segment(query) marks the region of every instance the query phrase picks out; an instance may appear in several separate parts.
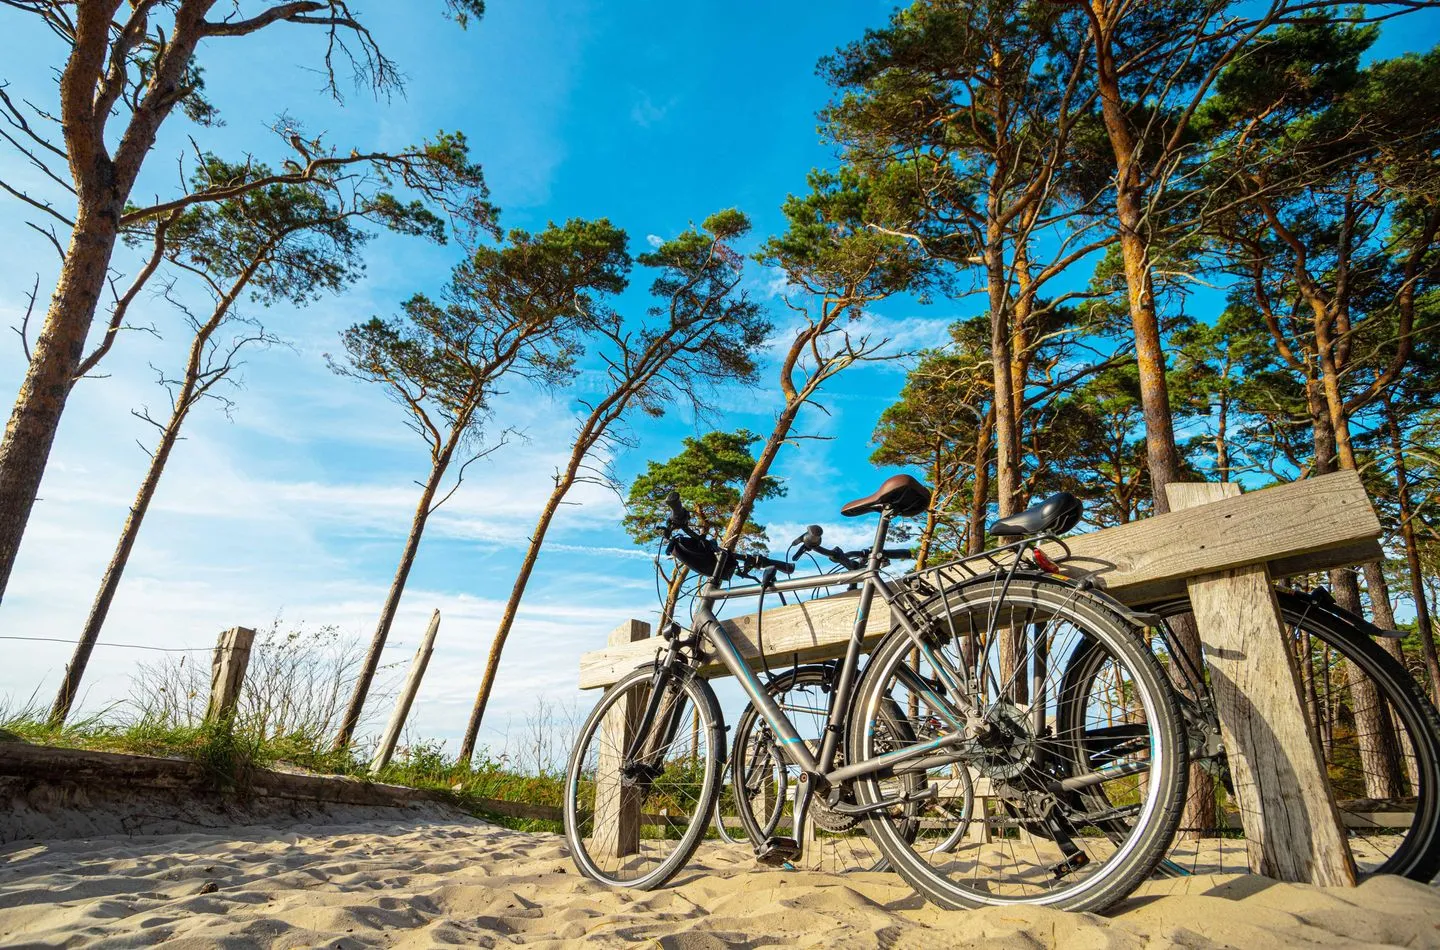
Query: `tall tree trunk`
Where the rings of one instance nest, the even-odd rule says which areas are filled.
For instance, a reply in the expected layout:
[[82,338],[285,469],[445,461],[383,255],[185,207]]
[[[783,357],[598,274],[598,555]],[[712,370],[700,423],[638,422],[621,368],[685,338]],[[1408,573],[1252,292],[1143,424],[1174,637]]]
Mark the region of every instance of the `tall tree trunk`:
[[[1155,297],[1144,213],[1145,205],[1137,143],[1129,129],[1109,41],[1096,43],[1097,85],[1100,93],[1102,117],[1116,165],[1116,214],[1129,309],[1135,341],[1142,412],[1145,424],[1147,466],[1150,476],[1154,509],[1158,515],[1170,511],[1165,486],[1179,479],[1179,454],[1175,443],[1164,352]],[[1216,826],[1214,781],[1197,762],[1190,767],[1189,792],[1183,822],[1189,828],[1211,828]],[[1202,656],[1197,626],[1184,616],[1171,625],[1180,647],[1197,660]]]
[[[917,570],[924,567],[928,559],[934,536],[938,523],[939,512],[938,497],[932,497],[932,503],[927,512],[924,526],[921,531],[915,551],[915,566]],[[940,456],[942,449],[937,446],[935,460],[931,467],[931,477],[933,489],[938,496],[940,490],[941,472],[942,466]]]
[[110,103],[99,95],[107,77],[107,58],[111,53],[112,17],[119,3],[78,3],[73,14],[66,14],[72,25],[72,49],[59,79],[60,121],[77,201],[75,219],[56,288],[0,444],[0,601],[4,595],[41,482],[100,297],[106,288],[121,216],[146,155],[151,151],[162,124],[182,98],[181,87],[192,80],[188,70],[207,15],[215,0],[183,3],[176,8],[165,51],[152,59],[145,89],[122,135],[117,136],[113,159],[105,138]]
[[459,752],[459,760],[466,763],[472,757],[481,724],[492,692],[504,646],[513,627],[519,606],[541,549],[545,535],[574,477],[560,480],[543,509],[522,561],[519,571],[506,604],[488,656],[483,676]]
[[1179,478],[1179,455],[1175,441],[1162,339],[1155,299],[1145,220],[1145,198],[1138,161],[1138,145],[1130,131],[1122,102],[1119,82],[1107,43],[1097,44],[1097,82],[1100,93],[1103,119],[1116,164],[1116,203],[1117,221],[1129,306],[1135,340],[1141,400],[1146,429],[1147,461],[1156,513],[1170,511],[1164,487]]
[[467,419],[455,425],[441,451],[435,458],[413,515],[411,527],[372,639],[334,743],[334,749],[342,749],[349,745],[358,726],[368,693],[379,664],[379,660],[401,600],[428,518],[432,511],[432,502],[456,448],[465,431]]
[[102,579],[77,646],[51,710],[50,723],[60,725],[70,713],[92,651],[102,629],[152,499],[189,411],[198,397],[196,390],[204,346],[210,334],[202,332],[192,346],[185,382],[176,397],[172,414],[163,430],[124,524],[115,549]]
[[1217,462],[1217,470],[1219,481],[1223,483],[1230,481],[1230,460],[1228,450],[1228,419],[1229,401],[1228,397],[1222,396],[1219,403],[1215,443]]
[[205,371],[206,351],[213,336],[225,321],[236,299],[250,283],[274,245],[270,245],[262,252],[258,252],[236,277],[228,291],[219,297],[210,317],[197,328],[189,349],[183,380],[174,395],[172,413],[164,428],[150,462],[102,580],[75,651],[51,710],[50,721],[58,726],[69,715],[91,653],[101,631],[150,503],[188,413],[213,385],[228,374],[231,366],[228,361],[202,380]]
[[[1400,753],[1392,724],[1380,707],[1380,697],[1374,683],[1353,665],[1346,665],[1347,685],[1353,707],[1358,747],[1368,798],[1391,798],[1399,788]],[[1342,439],[1337,432],[1337,421],[1349,432],[1343,414],[1333,412],[1324,375],[1326,371],[1322,361],[1319,378],[1307,379],[1307,400],[1311,411],[1316,474],[1325,474],[1344,468],[1354,469],[1354,455],[1349,450],[1348,435]],[[1336,569],[1328,573],[1334,598],[1339,606],[1356,614],[1364,614],[1357,576],[1352,569]]]
[[488,656],[486,666],[459,753],[459,760],[466,763],[472,757],[480,726],[493,688],[504,646],[512,629],[522,599],[548,530],[565,497],[579,476],[581,466],[594,445],[623,410],[629,399],[624,393],[615,393],[610,400],[601,403],[581,427],[565,470],[556,476],[556,484],[539,517],[505,607]]
[[781,447],[784,443],[804,401],[799,395],[787,395],[786,404],[779,414],[772,432],[757,459],[757,463],[741,493],[741,498],[721,537],[721,546],[727,546],[740,537],[749,518],[763,483]]
[[966,554],[977,554],[984,550],[985,544],[990,483],[990,455],[995,419],[994,404],[993,400],[979,431],[979,437],[975,448],[974,467],[975,474],[972,490]]
[[995,415],[996,472],[995,476],[998,516],[1002,518],[1015,513],[1015,506],[1019,493],[1019,430],[1014,408],[1014,389],[1012,381],[1010,311],[1003,262],[1003,245],[998,234],[998,225],[992,225],[995,235],[987,252],[987,266],[990,270],[989,285],[992,375],[994,390],[992,409]]
[[109,265],[117,236],[120,205],[118,201],[96,213],[87,213],[84,207],[72,233],[58,283],[0,444],[0,601],[4,596],[76,372],[83,357],[84,345],[101,294],[106,286]]

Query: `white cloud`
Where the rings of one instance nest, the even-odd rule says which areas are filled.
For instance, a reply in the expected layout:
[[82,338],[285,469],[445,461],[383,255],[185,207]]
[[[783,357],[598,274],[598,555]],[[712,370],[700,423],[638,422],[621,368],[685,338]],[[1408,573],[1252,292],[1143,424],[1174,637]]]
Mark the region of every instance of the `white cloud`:
[[665,239],[659,235],[653,234],[647,234],[646,239],[647,243],[653,248],[659,248],[665,243]]
[[641,90],[635,90],[632,97],[632,103],[630,117],[634,123],[643,128],[648,128],[664,119],[677,100],[673,97],[662,103],[657,103],[648,92]]

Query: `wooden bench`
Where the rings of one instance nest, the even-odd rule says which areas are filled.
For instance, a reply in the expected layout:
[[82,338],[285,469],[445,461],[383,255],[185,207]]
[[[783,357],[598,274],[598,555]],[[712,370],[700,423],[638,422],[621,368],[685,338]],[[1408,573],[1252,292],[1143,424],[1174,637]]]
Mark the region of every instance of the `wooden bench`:
[[[1087,573],[1112,597],[1135,606],[1188,594],[1205,649],[1252,870],[1282,880],[1331,885],[1355,883],[1354,861],[1324,774],[1319,744],[1304,715],[1298,670],[1288,648],[1271,585],[1272,579],[1314,573],[1378,559],[1380,524],[1356,472],[1341,472],[1243,494],[1234,483],[1187,483],[1168,486],[1172,513],[1066,539],[1072,555],[1065,569]],[[849,593],[766,610],[763,619],[764,651],[772,663],[807,662],[843,656],[853,622],[856,594]],[[582,655],[579,680],[582,690],[607,686],[656,655],[647,624],[629,620],[612,634],[607,648]],[[757,669],[762,661],[755,641],[756,617],[752,613],[724,622],[742,655]],[[885,603],[877,597],[866,628],[865,643],[869,648],[892,627]],[[714,663],[702,671],[713,677],[729,673]]]

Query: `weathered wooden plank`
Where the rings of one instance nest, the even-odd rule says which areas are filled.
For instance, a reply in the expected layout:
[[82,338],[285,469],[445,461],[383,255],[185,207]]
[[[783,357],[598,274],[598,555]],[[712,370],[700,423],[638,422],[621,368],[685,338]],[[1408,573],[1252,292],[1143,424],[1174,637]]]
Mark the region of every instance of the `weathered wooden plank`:
[[[1298,669],[1292,657],[1267,568],[1261,563],[1190,577],[1187,585],[1205,655],[1245,836],[1250,870],[1276,879],[1327,886],[1354,886],[1355,871],[1346,836],[1329,788],[1318,740],[1305,717]],[[1240,492],[1235,484],[1194,483],[1166,486],[1171,509],[1219,509]]]
[[[596,767],[595,790],[596,799],[593,826],[597,850],[611,857],[621,858],[639,851],[640,821],[639,798],[634,794],[626,795],[620,772],[623,757],[633,738],[638,721],[644,713],[641,704],[635,697],[627,695],[612,707],[599,727],[599,748]],[[648,639],[650,632],[650,624],[629,619],[610,633],[609,642],[613,648]],[[611,833],[603,832],[604,828],[612,829]]]
[[[1379,522],[1356,473],[1340,472],[1263,490],[1121,526],[1067,539],[1075,558],[1071,566],[1094,575],[1107,592],[1127,603],[1139,604],[1185,594],[1187,576],[1259,564],[1267,565],[1273,578],[1361,563],[1378,555]],[[853,625],[855,594],[847,594],[766,610],[762,630],[767,655],[780,661],[794,657],[804,662],[842,655]],[[656,643],[642,642],[586,653],[581,657],[580,688],[602,688],[655,656]],[[743,657],[758,667],[760,653],[754,638],[756,617],[752,612],[725,622]],[[867,624],[865,639],[868,646],[891,628],[887,605],[877,597]],[[704,671],[708,676],[725,673],[714,663]],[[730,609],[753,603],[743,600]]]
[[244,627],[234,627],[221,633],[212,661],[212,673],[211,692],[206,714],[207,719],[225,717],[234,714],[248,664],[255,631]]
[[[1357,473],[1340,472],[1234,496],[1143,520],[1066,540],[1075,556],[1069,566],[1089,571],[1108,592],[1127,603],[1140,603],[1181,592],[1185,577],[1275,562],[1273,577],[1352,564],[1357,553],[1371,552],[1381,527]],[[1046,548],[1055,557],[1060,551]]]
[[[760,632],[767,656],[786,661],[793,659],[804,662],[841,655],[853,627],[858,593],[846,593],[766,610]],[[608,685],[635,668],[654,659],[658,641],[642,641],[582,654],[580,670],[580,688],[589,689]],[[751,613],[723,621],[741,654],[757,669],[760,664],[760,651],[756,635],[756,615]],[[865,642],[871,646],[890,626],[888,607],[877,597],[867,624]],[[704,675],[718,675],[726,672],[720,664],[712,663],[701,670]]]
[[441,618],[440,612],[437,608],[433,613],[428,628],[413,660],[405,682],[399,695],[389,723],[370,765],[370,770],[375,773],[384,768],[390,761],[432,653]]

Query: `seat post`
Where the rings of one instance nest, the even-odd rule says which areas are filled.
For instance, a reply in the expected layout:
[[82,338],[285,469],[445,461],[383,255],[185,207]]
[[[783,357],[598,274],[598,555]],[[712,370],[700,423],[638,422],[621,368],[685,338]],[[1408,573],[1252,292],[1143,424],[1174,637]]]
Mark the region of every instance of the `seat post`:
[[888,534],[888,529],[893,516],[892,508],[885,506],[881,511],[867,565],[871,569],[878,568],[881,558],[881,553],[885,546]]

